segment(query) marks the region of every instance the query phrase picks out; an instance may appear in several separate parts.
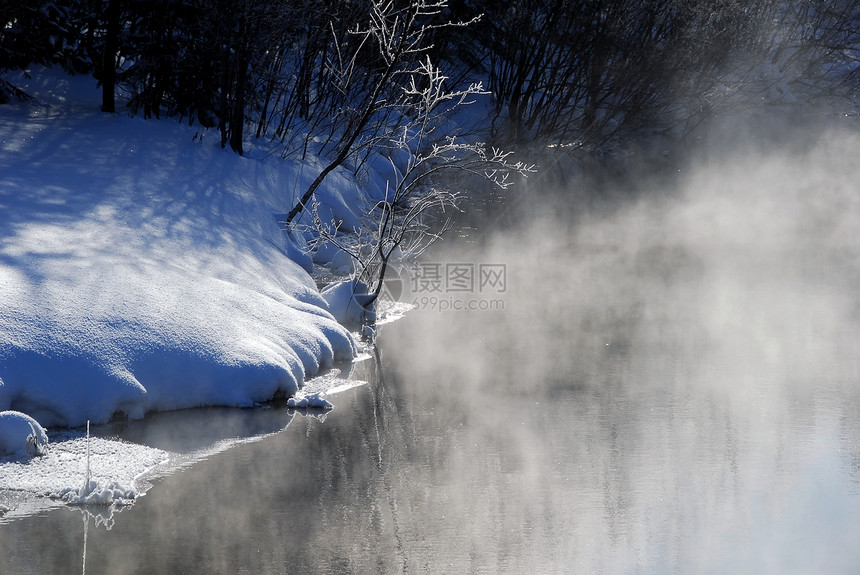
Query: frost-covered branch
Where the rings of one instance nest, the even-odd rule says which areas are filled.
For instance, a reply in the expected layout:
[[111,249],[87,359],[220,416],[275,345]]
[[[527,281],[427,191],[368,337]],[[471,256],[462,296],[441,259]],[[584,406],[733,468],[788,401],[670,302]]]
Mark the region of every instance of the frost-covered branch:
[[[448,78],[427,57],[408,70],[409,78],[401,88],[403,124],[376,137],[371,143],[377,152],[389,151],[390,178],[385,179],[383,198],[369,207],[360,229],[346,235],[335,222],[322,222],[315,208],[315,224],[322,241],[328,241],[352,257],[356,263],[355,281],[371,287],[365,305],[372,305],[379,296],[387,271],[393,260],[417,256],[452,227],[451,216],[459,207],[461,196],[443,185],[446,172],[461,171],[474,174],[502,188],[510,187],[512,174],[527,175],[535,170],[535,166],[511,160],[511,153],[477,142],[463,140],[455,134],[444,134],[450,114],[462,106],[472,103],[476,95],[487,94],[479,82],[462,89],[449,90],[445,84]],[[393,157],[405,158],[398,165]]]
[[[347,102],[357,102],[354,108],[343,113],[344,125],[335,156],[321,171],[287,215],[285,224],[287,228],[311,201],[315,192],[329,174],[359,150],[366,149],[387,138],[384,124],[389,116],[383,112],[394,112],[395,117],[408,117],[414,104],[411,100],[409,90],[399,91],[400,82],[413,72],[413,62],[433,46],[427,41],[429,32],[442,28],[465,26],[477,20],[432,22],[433,18],[442,15],[448,0],[412,0],[406,3],[397,3],[392,0],[373,0],[367,22],[352,29],[348,35],[359,39],[349,55],[342,53],[340,42],[335,39],[336,61],[329,64],[336,82],[338,90],[348,95]],[[369,75],[363,82],[357,82],[354,73],[357,60],[366,56],[364,49],[369,43],[377,46],[377,54],[383,65],[375,69],[366,65]]]

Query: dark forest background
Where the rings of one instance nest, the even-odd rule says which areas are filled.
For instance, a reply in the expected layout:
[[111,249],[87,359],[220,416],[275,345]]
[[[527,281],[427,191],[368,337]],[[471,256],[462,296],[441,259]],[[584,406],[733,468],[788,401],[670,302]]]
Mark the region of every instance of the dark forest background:
[[[103,111],[114,112],[120,104],[145,117],[169,117],[219,130],[222,144],[240,153],[247,138],[265,138],[283,147],[284,154],[301,152],[312,138],[335,151],[368,93],[377,87],[387,64],[377,45],[358,33],[373,25],[371,6],[381,4],[392,18],[410,7],[427,33],[422,50],[403,56],[417,59],[429,58],[443,70],[451,87],[480,80],[492,95],[482,128],[486,140],[501,146],[568,144],[596,147],[641,130],[684,132],[724,107],[811,101],[819,97],[852,99],[860,79],[860,8],[856,0],[577,0],[374,0],[60,0],[0,2],[0,72],[25,70],[32,65],[61,66],[70,73],[94,75],[103,90]],[[0,79],[0,102],[28,96],[10,81]],[[376,99],[396,98],[406,76],[392,76]],[[398,119],[381,117],[368,124],[369,129]],[[393,20],[385,25],[394,30],[402,23]],[[469,25],[436,26],[444,22]]]

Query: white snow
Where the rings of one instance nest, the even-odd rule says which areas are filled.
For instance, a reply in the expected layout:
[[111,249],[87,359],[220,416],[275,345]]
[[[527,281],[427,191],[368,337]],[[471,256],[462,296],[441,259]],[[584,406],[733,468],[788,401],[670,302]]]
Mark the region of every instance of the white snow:
[[352,279],[332,283],[321,291],[322,296],[325,300],[329,310],[341,324],[355,327],[359,327],[365,324],[373,324],[375,320],[375,314],[374,307],[367,305],[371,298],[368,286],[362,282]]
[[[308,212],[288,236],[279,223],[323,165],[318,159],[287,160],[249,144],[244,158],[221,149],[217,135],[170,120],[152,121],[101,113],[93,79],[35,68],[30,81],[19,75],[13,82],[37,97],[34,101],[0,106],[0,522],[35,513],[54,506],[72,504],[99,515],[109,527],[114,512],[144,496],[154,480],[236,445],[281,432],[296,413],[325,418],[332,394],[366,383],[350,375],[355,362],[369,357],[340,322],[355,313],[351,283],[335,284],[323,297],[309,274],[313,263],[328,263],[344,254],[328,248],[313,254]],[[361,186],[349,168],[335,170],[317,192],[320,216],[355,225],[369,190],[381,188],[366,172]],[[131,420],[122,424],[124,440],[103,436],[86,439],[78,426],[103,423],[121,413]],[[280,394],[291,397],[290,410],[263,409],[177,410],[197,406],[252,406]]]
[[15,411],[1,411],[0,416],[0,455],[25,456],[31,456],[44,455],[47,450],[48,438],[44,429],[36,420],[25,414]]
[[[54,71],[34,70],[32,81],[15,80],[38,99],[0,108],[0,409],[24,412],[45,426],[71,426],[108,421],[117,411],[136,419],[146,412],[207,405],[250,406],[279,392],[294,396],[306,378],[356,354],[354,338],[332,316],[308,272],[310,256],[299,251],[308,238],[299,233],[288,238],[277,222],[278,214],[286,213],[314,172],[312,162],[290,162],[251,147],[244,158],[220,148],[217,135],[169,120],[152,121],[98,112],[98,94],[92,79],[67,77]],[[345,221],[359,188],[345,170],[333,173],[320,195],[333,216]]]

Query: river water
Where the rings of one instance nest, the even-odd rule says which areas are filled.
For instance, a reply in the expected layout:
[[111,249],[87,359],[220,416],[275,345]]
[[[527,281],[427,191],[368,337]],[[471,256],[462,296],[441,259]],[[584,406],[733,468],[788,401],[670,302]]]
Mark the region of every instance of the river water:
[[[398,296],[419,308],[381,329],[377,348],[355,367],[354,378],[368,383],[331,397],[336,409],[321,418],[284,410],[224,410],[172,416],[187,423],[215,426],[237,416],[262,433],[161,479],[133,506],[100,523],[76,509],[55,509],[0,525],[1,573],[860,573],[860,315],[855,301],[860,278],[856,203],[836,185],[815,196],[804,165],[777,181],[757,164],[705,172],[670,190],[571,209],[575,197],[519,197],[480,221],[487,233],[442,245],[403,277]],[[126,427],[125,438],[170,450],[172,423]]]

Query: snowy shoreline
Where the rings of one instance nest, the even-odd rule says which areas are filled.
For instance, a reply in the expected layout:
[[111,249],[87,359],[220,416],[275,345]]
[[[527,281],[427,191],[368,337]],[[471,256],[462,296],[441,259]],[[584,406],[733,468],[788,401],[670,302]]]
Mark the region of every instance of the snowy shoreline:
[[[278,224],[277,214],[287,211],[297,190],[314,172],[314,161],[281,160],[252,149],[243,158],[221,149],[214,136],[172,120],[152,121],[98,113],[98,91],[93,80],[42,69],[31,81],[18,80],[36,99],[0,107],[0,302],[0,411],[17,409],[49,428],[107,422],[118,413],[136,419],[148,412],[203,406],[250,406],[278,395],[294,396],[309,378],[341,362],[351,361],[358,351],[352,334],[335,320],[308,272],[311,259]],[[359,203],[360,185],[341,172],[320,192],[336,215],[349,217],[349,205]]]

